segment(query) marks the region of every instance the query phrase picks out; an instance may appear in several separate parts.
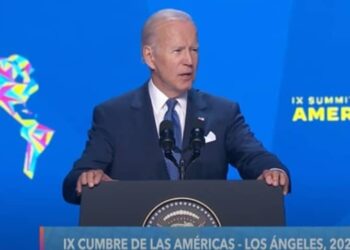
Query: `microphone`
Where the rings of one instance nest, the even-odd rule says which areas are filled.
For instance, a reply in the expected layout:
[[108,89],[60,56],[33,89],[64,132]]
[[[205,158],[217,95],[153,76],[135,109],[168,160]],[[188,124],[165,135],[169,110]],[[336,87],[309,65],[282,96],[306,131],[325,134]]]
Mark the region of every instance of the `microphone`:
[[174,149],[175,145],[175,141],[173,129],[173,125],[171,121],[167,120],[163,120],[160,125],[159,133],[160,135],[159,144],[164,151],[166,157],[168,158],[169,155],[172,155],[172,150]]
[[159,143],[161,148],[163,149],[165,157],[171,161],[172,162],[173,162],[176,167],[179,168],[179,165],[177,161],[172,152],[174,150],[175,146],[175,141],[173,129],[173,124],[171,121],[167,120],[163,120],[160,125],[159,133],[160,135]]
[[199,157],[202,146],[205,145],[204,130],[204,121],[200,120],[195,120],[193,128],[191,131],[190,138],[190,150],[191,148],[193,153],[192,155],[192,159],[191,161],[198,157]]

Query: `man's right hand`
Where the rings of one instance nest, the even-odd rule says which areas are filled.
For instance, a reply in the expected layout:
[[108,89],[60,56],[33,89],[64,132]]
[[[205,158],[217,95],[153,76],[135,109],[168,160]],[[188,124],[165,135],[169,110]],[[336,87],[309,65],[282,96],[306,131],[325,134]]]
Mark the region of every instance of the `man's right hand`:
[[111,181],[112,179],[101,170],[88,170],[90,171],[83,172],[79,177],[77,183],[76,190],[78,195],[80,195],[82,191],[82,186],[87,185],[91,188],[92,188],[97,185],[102,181]]

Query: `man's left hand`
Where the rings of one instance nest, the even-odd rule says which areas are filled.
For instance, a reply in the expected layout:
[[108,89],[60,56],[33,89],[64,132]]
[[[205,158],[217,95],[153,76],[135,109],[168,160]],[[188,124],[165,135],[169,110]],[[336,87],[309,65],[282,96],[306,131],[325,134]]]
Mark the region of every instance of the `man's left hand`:
[[271,185],[277,187],[277,186],[281,186],[283,190],[283,194],[285,195],[288,193],[289,189],[289,180],[288,176],[284,171],[273,169],[269,170],[265,170],[258,178],[258,180],[263,180],[267,183],[265,184]]

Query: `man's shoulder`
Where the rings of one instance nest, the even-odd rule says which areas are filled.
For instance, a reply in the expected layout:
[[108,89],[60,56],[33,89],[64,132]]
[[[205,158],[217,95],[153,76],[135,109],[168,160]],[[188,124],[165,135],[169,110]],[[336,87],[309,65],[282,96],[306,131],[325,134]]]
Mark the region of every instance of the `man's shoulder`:
[[224,97],[215,95],[198,89],[192,89],[191,92],[193,93],[191,93],[194,97],[195,100],[199,102],[203,102],[205,104],[210,107],[225,108],[239,108],[239,104],[235,101]]
[[98,109],[108,109],[106,110],[113,109],[124,109],[130,107],[130,105],[136,100],[134,99],[139,99],[142,94],[144,90],[144,85],[142,86],[122,94],[118,96],[115,96],[102,102],[95,107]]

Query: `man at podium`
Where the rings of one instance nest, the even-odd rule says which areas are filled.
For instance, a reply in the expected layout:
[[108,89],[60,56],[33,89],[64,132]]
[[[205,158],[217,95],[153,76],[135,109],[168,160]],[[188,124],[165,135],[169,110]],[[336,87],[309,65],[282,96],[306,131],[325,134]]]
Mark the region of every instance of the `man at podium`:
[[115,180],[166,180],[193,179],[226,179],[229,165],[235,166],[243,179],[262,179],[269,185],[282,187],[284,194],[288,194],[290,179],[287,168],[256,139],[246,123],[237,103],[202,92],[193,88],[198,62],[199,46],[196,27],[190,15],[182,11],[171,9],[164,9],[153,14],[145,23],[142,33],[142,53],[144,61],[150,70],[150,78],[139,88],[116,98],[107,101],[95,107],[93,114],[93,123],[88,135],[88,141],[80,159],[76,161],[73,168],[65,178],[63,186],[63,194],[66,201],[79,204],[82,186],[87,185],[91,188],[103,181]]

